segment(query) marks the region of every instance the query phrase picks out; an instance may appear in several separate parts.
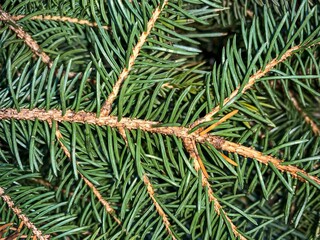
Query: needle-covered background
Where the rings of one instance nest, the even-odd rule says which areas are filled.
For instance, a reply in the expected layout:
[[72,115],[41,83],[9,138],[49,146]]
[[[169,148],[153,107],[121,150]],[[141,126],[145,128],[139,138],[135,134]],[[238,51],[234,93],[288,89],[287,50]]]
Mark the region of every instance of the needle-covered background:
[[17,239],[318,239],[320,235],[320,126],[320,69],[319,65],[320,11],[317,1],[265,1],[173,0],[157,1],[51,0],[45,1],[23,0],[1,0],[0,5],[0,238]]

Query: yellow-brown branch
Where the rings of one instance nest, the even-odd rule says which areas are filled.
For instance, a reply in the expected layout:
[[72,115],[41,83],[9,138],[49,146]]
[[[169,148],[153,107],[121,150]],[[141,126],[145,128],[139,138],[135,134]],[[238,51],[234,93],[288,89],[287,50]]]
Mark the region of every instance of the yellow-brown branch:
[[[74,18],[63,16],[55,16],[43,15],[39,15],[37,16],[33,16],[30,18],[28,18],[32,20],[53,21],[57,21],[73,23],[81,25],[84,25],[92,27],[98,27],[98,24],[95,22],[91,22],[87,20],[82,19]],[[26,17],[26,15],[12,15],[12,19],[16,21],[17,21]],[[109,26],[102,26],[103,29],[108,30],[110,29]]]
[[[282,56],[280,59],[276,58],[275,58],[268,63],[264,69],[259,70],[254,74],[250,77],[248,82],[244,87],[241,92],[242,94],[244,93],[253,86],[256,82],[258,80],[264,76],[268,73],[276,66],[280,63],[284,61],[288,58],[292,56],[295,52],[301,48],[301,46],[294,46],[286,51]],[[220,109],[220,105],[218,105],[210,112],[203,117],[199,119],[192,124],[192,128],[204,122],[210,121],[213,115],[214,116]],[[238,86],[228,97],[224,99],[223,103],[223,107],[224,106],[233,99],[239,94],[240,86]]]
[[79,173],[81,177],[84,181],[89,187],[93,192],[96,197],[97,197],[99,201],[105,208],[108,214],[110,214],[119,225],[121,225],[121,221],[115,216],[115,211],[111,206],[102,196],[97,188],[84,176],[80,173]]
[[167,216],[164,211],[161,207],[157,201],[154,196],[154,190],[151,183],[149,179],[145,174],[143,177],[143,180],[147,188],[147,191],[156,209],[156,210],[162,219],[163,223],[164,224],[167,231],[173,240],[177,240],[176,239],[172,232],[170,228],[171,225]]
[[121,86],[129,74],[135,62],[135,61],[139,54],[142,47],[146,41],[151,31],[165,6],[167,5],[168,1],[169,0],[164,0],[162,5],[157,7],[153,13],[152,16],[148,22],[146,31],[142,33],[138,41],[138,42],[133,49],[129,61],[127,68],[125,67],[118,77],[118,79],[113,87],[112,91],[103,105],[101,109],[101,116],[108,116],[110,113],[112,109],[112,105],[118,94]]
[[214,196],[213,191],[208,180],[203,175],[202,180],[202,185],[208,188],[208,193],[210,202],[214,202],[215,210],[219,216],[222,212],[223,213],[231,227],[232,231],[233,232],[235,236],[240,238],[240,240],[246,240],[246,238],[238,231],[236,226],[235,225],[224,210],[220,204],[217,198]]
[[294,166],[288,165],[281,165],[282,161],[278,159],[268,155],[264,155],[260,152],[248,147],[243,146],[239,144],[228,141],[224,141],[224,143],[220,146],[222,150],[228,151],[229,152],[236,153],[244,157],[255,159],[260,162],[267,165],[268,163],[272,163],[277,169],[283,172],[287,172],[291,174],[294,178],[297,178],[302,181],[306,181],[297,174],[299,173],[311,179],[316,183],[320,185],[320,179],[307,173],[307,172]]
[[38,119],[41,121],[47,121],[54,120],[58,122],[73,122],[103,126],[109,126],[113,128],[123,127],[124,129],[133,130],[139,129],[143,131],[154,133],[158,133],[166,135],[174,135],[182,140],[189,139],[199,143],[204,143],[208,142],[216,148],[226,151],[236,153],[242,156],[256,159],[256,160],[265,164],[272,162],[279,170],[288,172],[294,177],[302,181],[306,181],[297,175],[298,172],[310,178],[318,184],[320,184],[320,179],[305,172],[305,171],[293,166],[280,165],[282,161],[271,156],[265,156],[260,152],[248,147],[243,146],[239,144],[227,141],[220,137],[207,134],[200,136],[199,132],[187,133],[192,129],[185,127],[157,127],[160,123],[158,122],[138,119],[122,118],[120,122],[118,120],[116,116],[106,116],[97,118],[95,113],[80,111],[76,113],[68,109],[63,116],[61,110],[49,110],[47,111],[43,109],[20,109],[19,113],[16,109],[4,109],[0,111],[0,119],[33,120]]
[[15,32],[18,37],[24,41],[26,45],[28,45],[32,52],[38,56],[41,57],[42,61],[50,67],[52,66],[52,62],[49,56],[44,52],[43,51],[38,44],[28,33],[24,31],[22,27],[18,25],[16,21],[12,18],[10,14],[2,10],[0,5],[0,21],[9,22],[8,26],[11,30]]
[[122,127],[118,127],[119,134],[120,134],[124,141],[125,141],[126,145],[128,145],[127,135],[126,137],[125,129]]
[[[108,214],[110,214],[119,225],[121,225],[121,221],[115,216],[115,211],[108,202],[104,199],[99,191],[93,184],[90,180],[89,180],[82,174],[78,171],[78,173],[85,183],[92,191],[97,198],[99,202],[103,205]],[[68,158],[69,159],[71,159],[71,155],[69,151],[66,146],[62,143],[61,138],[62,140],[62,135],[57,125],[55,136],[56,135],[58,141],[65,154]]]
[[18,217],[24,224],[27,228],[31,230],[36,237],[41,240],[46,240],[50,238],[50,235],[43,235],[42,231],[35,226],[25,214],[23,214],[21,209],[15,206],[14,207],[14,203],[10,197],[11,196],[6,195],[4,190],[1,186],[0,188],[0,196],[8,206]]
[[303,117],[306,123],[309,124],[313,132],[316,136],[320,136],[320,130],[316,123],[303,111],[298,102],[294,96],[292,92],[289,92],[291,100],[294,106]]
[[6,109],[0,110],[0,119],[34,120],[37,119],[41,121],[49,121],[54,120],[58,122],[67,122],[84,123],[101,126],[109,126],[113,128],[117,128],[121,127],[125,129],[132,130],[140,129],[143,131],[154,133],[158,133],[166,135],[174,135],[182,139],[187,138],[191,138],[198,142],[203,143],[208,141],[212,144],[217,148],[220,148],[220,146],[224,140],[220,137],[208,135],[208,134],[201,136],[198,134],[191,133],[191,134],[188,133],[190,129],[185,127],[156,127],[161,123],[154,121],[127,118],[123,117],[119,123],[117,116],[104,116],[96,117],[96,113],[90,112],[86,112],[82,111],[76,112],[69,110],[63,115],[61,110],[52,110],[38,109],[36,108],[31,110],[29,109],[20,109],[19,113],[16,109]]
[[197,172],[200,170],[202,173],[202,185],[203,187],[207,187],[208,191],[208,193],[209,201],[214,203],[214,208],[216,213],[219,215],[223,212],[227,220],[230,225],[235,236],[240,238],[242,240],[246,240],[246,238],[239,233],[236,226],[233,224],[232,220],[228,217],[226,212],[223,209],[218,200],[214,195],[213,191],[209,182],[208,181],[208,174],[203,163],[196,147],[196,145],[195,141],[189,138],[185,138],[184,140],[184,144],[189,154],[194,160],[194,167]]
[[209,176],[203,163],[201,158],[200,157],[198,153],[198,151],[196,147],[196,142],[194,139],[190,138],[185,138],[183,139],[184,145],[185,147],[188,152],[192,158],[196,160],[194,163],[194,167],[197,172],[198,172],[200,169],[205,178],[208,178]]
[[[26,239],[28,239],[26,238],[35,240],[38,238],[35,236],[21,235],[21,231],[23,226],[24,226],[24,224],[21,220],[20,226],[19,224],[18,228],[14,227],[10,227],[14,224],[12,223],[10,223],[0,226],[0,236],[0,240],[9,240]],[[3,234],[8,232],[11,231],[15,231],[12,233],[8,233],[11,234],[3,238],[1,238],[2,235],[3,237]]]

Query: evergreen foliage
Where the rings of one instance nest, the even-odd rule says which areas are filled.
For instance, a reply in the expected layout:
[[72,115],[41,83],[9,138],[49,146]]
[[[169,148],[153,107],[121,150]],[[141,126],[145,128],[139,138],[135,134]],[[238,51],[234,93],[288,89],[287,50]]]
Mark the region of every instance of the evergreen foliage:
[[0,238],[41,239],[320,239],[320,64],[319,53],[320,31],[320,11],[318,1],[196,0],[105,1],[101,0],[0,0]]

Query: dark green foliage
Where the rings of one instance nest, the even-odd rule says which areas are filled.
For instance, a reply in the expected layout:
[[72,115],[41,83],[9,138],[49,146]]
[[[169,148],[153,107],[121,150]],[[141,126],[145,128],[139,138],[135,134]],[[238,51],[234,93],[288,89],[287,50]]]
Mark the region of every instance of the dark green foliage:
[[[1,0],[0,9],[14,17],[25,15],[15,23],[22,27],[51,59],[52,65],[44,63],[41,59],[10,26],[11,22],[0,20],[0,188],[44,235],[50,235],[52,239],[173,239],[237,239],[241,237],[249,239],[318,239],[320,235],[320,133],[315,130],[320,128],[320,67],[319,53],[320,31],[320,10],[317,1],[266,1],[174,0],[166,2],[158,0],[143,1],[63,0],[34,1],[29,0]],[[162,10],[119,90],[110,115],[123,122],[130,118],[156,122],[154,129],[183,127],[196,135],[233,110],[240,110],[235,116],[222,123],[208,134],[246,146],[283,161],[282,166],[294,166],[307,172],[295,175],[291,170],[283,171],[274,163],[263,164],[261,160],[205,142],[195,141],[195,148],[209,175],[208,181],[215,197],[224,209],[217,213],[215,202],[210,200],[210,189],[204,185],[201,171],[196,171],[194,166],[196,159],[186,147],[185,139],[176,134],[145,130],[140,126],[132,128],[124,123],[122,128],[106,124],[102,126],[85,121],[61,121],[53,116],[45,121],[38,116],[31,118],[5,117],[8,109],[59,111],[59,116],[84,111],[93,113],[92,117],[103,117],[104,104],[124,69],[130,68],[130,58],[157,7]],[[0,238],[17,234],[31,240],[35,233],[25,225],[18,231],[21,220],[1,195],[0,199]],[[31,19],[38,15],[67,17],[96,23],[96,26],[55,19]],[[213,110],[218,107],[214,116],[198,125],[194,123]],[[108,202],[115,212],[108,213],[101,198]],[[155,193],[152,197],[144,176],[149,179]],[[161,208],[170,223],[170,231],[166,227]],[[224,155],[236,162],[238,167],[227,161]],[[11,222],[14,229],[1,227]],[[101,195],[100,201],[95,189],[88,182],[92,184]],[[232,94],[231,100],[223,103]]]

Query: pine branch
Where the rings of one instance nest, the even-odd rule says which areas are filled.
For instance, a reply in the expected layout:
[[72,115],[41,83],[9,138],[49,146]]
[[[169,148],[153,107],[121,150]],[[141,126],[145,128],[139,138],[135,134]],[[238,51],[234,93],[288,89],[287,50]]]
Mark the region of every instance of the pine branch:
[[[121,222],[117,217],[115,213],[115,211],[111,206],[108,201],[104,199],[99,191],[93,184],[90,180],[89,180],[81,173],[77,170],[77,171],[81,178],[85,183],[92,191],[97,198],[99,202],[103,205],[107,213],[111,215],[118,224],[121,225]],[[60,131],[57,126],[56,131],[56,136],[59,143],[65,154],[71,162],[71,155],[69,151],[62,141],[62,135]]]
[[[43,15],[39,15],[37,16],[33,16],[30,18],[28,19],[33,20],[52,21],[56,21],[73,23],[81,25],[85,25],[91,27],[98,27],[98,24],[95,22],[91,22],[87,20],[83,19],[74,18],[63,16],[57,16]],[[17,21],[22,19],[26,17],[26,15],[13,15],[11,16],[12,20]],[[102,28],[106,30],[110,30],[110,27],[108,26],[102,26]]]
[[[41,179],[37,178],[32,178],[34,179],[30,179],[31,181],[36,183],[49,189],[51,189],[55,191],[58,191],[59,190],[59,186],[53,186],[49,181],[39,178]],[[64,193],[68,192],[68,196],[72,197],[74,194],[74,192],[72,191],[67,191],[66,189],[62,189],[61,192]],[[87,198],[86,199],[87,202],[90,202],[90,200],[91,199]],[[85,199],[85,198],[84,196],[81,196],[81,199]],[[63,147],[60,144],[61,148]]]
[[177,240],[176,239],[172,232],[170,228],[170,224],[171,225],[168,219],[168,218],[163,210],[157,201],[154,196],[154,189],[149,179],[145,174],[143,177],[143,180],[147,188],[147,192],[148,192],[150,198],[151,198],[154,205],[158,214],[159,214],[162,219],[164,225],[168,233],[173,240]]
[[185,137],[184,139],[183,137],[184,145],[185,147],[191,157],[196,160],[194,167],[197,172],[200,170],[206,179],[210,178],[203,163],[200,157],[199,156],[198,152],[196,148],[196,144],[195,140],[191,138]]
[[123,69],[118,78],[118,79],[113,87],[112,91],[103,105],[101,109],[101,115],[104,116],[108,116],[111,112],[113,103],[117,96],[119,92],[120,88],[122,84],[128,76],[130,71],[131,71],[136,59],[138,56],[142,47],[146,41],[150,33],[161,13],[168,2],[168,0],[164,0],[161,6],[158,6],[153,13],[152,16],[148,22],[146,31],[142,33],[139,39],[137,44],[133,48],[131,56],[130,55],[128,66]]
[[62,111],[58,110],[51,110],[47,111],[40,109],[20,109],[20,113],[15,109],[4,109],[0,111],[0,119],[32,120],[49,121],[54,120],[58,122],[69,122],[84,123],[102,126],[109,126],[113,128],[122,127],[129,130],[141,129],[143,131],[154,133],[158,133],[166,135],[173,135],[184,140],[187,139],[191,139],[196,142],[201,143],[209,143],[218,149],[238,154],[242,156],[252,158],[262,163],[267,164],[270,162],[274,164],[280,171],[285,171],[289,173],[294,177],[302,181],[306,181],[302,176],[310,179],[314,182],[316,186],[320,187],[320,179],[305,172],[305,171],[293,166],[289,166],[281,165],[282,160],[269,156],[265,156],[260,152],[251,148],[243,146],[239,144],[228,141],[220,137],[207,134],[201,136],[198,132],[188,133],[191,129],[186,127],[156,127],[160,124],[159,122],[136,119],[122,118],[119,123],[117,116],[109,116],[97,118],[95,113],[80,111],[76,113],[70,110],[66,111],[65,115],[62,115]]
[[25,214],[22,214],[22,210],[14,205],[15,205],[11,198],[7,194],[6,196],[5,191],[1,186],[0,188],[0,195],[4,201],[5,202],[6,202],[8,206],[29,229],[32,230],[33,234],[39,239],[41,240],[45,240],[50,238],[50,235],[43,235],[42,231],[37,228],[29,219]]
[[293,91],[289,91],[290,98],[294,106],[303,117],[306,123],[309,124],[313,132],[316,136],[320,136],[320,130],[316,123],[303,111],[299,104],[297,100],[294,96],[292,92]]
[[227,215],[227,214],[223,209],[217,198],[215,197],[212,189],[209,182],[208,181],[208,174],[203,164],[196,147],[196,142],[190,138],[185,138],[184,140],[184,144],[190,156],[195,160],[194,165],[194,167],[197,172],[200,170],[202,174],[201,173],[202,179],[202,185],[203,187],[207,187],[208,191],[208,197],[210,201],[214,203],[214,207],[217,214],[220,216],[221,212],[225,215],[226,219],[230,225],[232,230],[232,231],[236,237],[238,237],[242,240],[246,240],[246,238],[239,233],[237,229],[237,228],[232,221]]
[[96,187],[85,177],[80,173],[79,173],[81,177],[84,181],[89,187],[93,192],[96,197],[97,197],[99,201],[105,208],[108,214],[110,214],[119,225],[121,225],[121,221],[116,217],[115,212],[115,211],[111,206],[102,196]]
[[7,23],[8,25],[11,30],[15,32],[17,36],[23,40],[26,45],[30,48],[32,52],[41,58],[44,63],[51,67],[53,63],[52,62],[49,56],[44,52],[43,51],[36,41],[32,39],[32,38],[27,32],[23,30],[23,28],[16,23],[16,21],[12,18],[10,14],[2,10],[1,5],[0,6],[0,21],[8,22]]
[[[49,182],[43,179],[40,179],[34,178],[30,180],[34,182],[35,182],[47,188],[54,189],[55,189],[55,190],[59,188],[56,186],[51,186],[53,185]],[[72,195],[71,193],[70,195]]]
[[125,130],[123,127],[122,127],[118,127],[118,129],[119,133],[124,140],[127,146],[128,142],[126,135]]
[[[9,28],[15,32],[20,39],[24,40],[24,42],[31,50],[35,54],[41,58],[41,60],[51,68],[53,64],[49,56],[45,53],[34,39],[28,33],[24,31],[22,27],[18,25],[17,21],[27,16],[24,15],[16,15],[11,16],[10,14],[5,12],[1,9],[1,4],[0,7],[0,21],[5,21],[9,23]],[[45,16],[39,15],[41,16],[34,16],[29,19],[36,20],[48,20],[66,22],[74,23],[82,25],[93,26],[91,27],[96,27],[99,25],[95,22],[90,22],[87,20],[75,18],[56,16]],[[71,78],[75,77],[78,73],[74,72],[69,72],[67,77]],[[110,30],[109,26],[102,26],[102,28],[106,30]],[[84,74],[80,73],[80,77]],[[89,78],[88,81],[92,81]]]
[[[278,159],[271,156],[265,155],[264,155],[260,152],[248,147],[243,146],[239,144],[228,141],[225,141],[221,144],[220,149],[230,152],[235,153],[236,153],[242,156],[250,158],[255,159],[264,164],[272,163],[277,169],[281,171],[290,173],[294,178],[297,178],[302,181],[305,181],[306,178],[311,180],[314,184],[316,187],[320,188],[320,179],[316,177],[309,174],[303,170],[291,165],[281,165],[282,161]],[[304,176],[304,178],[302,177],[300,176]]]
[[[56,237],[82,236],[123,238],[125,233],[143,238],[158,237],[166,234],[173,239],[187,235],[195,239],[205,237],[225,238],[229,231],[229,237],[244,240],[246,235],[256,238],[263,229],[271,237],[280,238],[314,236],[312,228],[318,219],[316,212],[320,181],[317,160],[319,153],[319,128],[290,91],[293,83],[303,102],[311,99],[308,94],[319,97],[317,78],[320,70],[318,63],[318,49],[306,50],[319,42],[318,9],[305,0],[298,4],[261,8],[253,0],[239,7],[239,1],[230,4],[236,14],[249,16],[240,28],[238,22],[231,28],[236,33],[233,42],[223,38],[223,50],[214,53],[222,56],[221,64],[215,63],[211,73],[206,66],[197,63],[207,57],[204,53],[216,32],[216,25],[212,30],[212,16],[222,9],[219,1],[162,1],[154,2],[114,2],[66,3],[11,5],[5,2],[5,11],[0,9],[0,20],[6,23],[0,42],[3,47],[2,62],[4,80],[0,95],[2,99],[0,109],[0,158],[6,162],[1,172],[12,171],[9,177],[0,177],[2,196],[6,187],[24,178],[28,182],[17,186],[17,202],[29,197],[39,215],[40,228]],[[283,112],[282,97],[268,79],[276,79],[291,96],[292,104],[285,104],[286,111],[299,112],[312,130],[304,133],[298,120]],[[70,25],[61,24],[51,33],[46,24],[30,22],[23,28],[14,21],[26,20],[55,21],[85,25],[85,31],[76,31],[74,36],[67,36]],[[94,185],[99,184],[112,192],[113,199],[118,199],[120,207],[119,216]],[[58,192],[48,191],[32,180],[41,177],[35,170],[48,175],[51,182],[62,181],[59,188],[40,181],[39,183]],[[22,191],[37,189],[48,197],[44,207],[31,196],[21,196]],[[112,34],[106,31],[110,27],[104,26],[96,32],[97,22],[78,19],[84,12],[94,19],[103,18],[112,28]],[[56,159],[72,160],[74,174],[80,176],[80,182],[66,182],[73,176],[69,171],[69,162],[62,170]],[[30,30],[45,40],[41,44],[47,53],[62,56],[51,60],[30,35]],[[57,8],[64,13],[73,12],[70,17],[45,16],[49,8]],[[231,105],[237,109],[215,120],[211,119]],[[158,180],[157,192],[147,176],[145,170]],[[50,145],[51,168],[44,167]],[[41,59],[34,65],[28,48]],[[219,28],[230,20],[226,10]],[[91,193],[93,197],[80,200],[82,192]],[[30,167],[30,171],[22,171],[14,166],[18,162],[20,169]],[[59,196],[64,190],[73,197]],[[226,213],[224,205],[237,214]],[[19,41],[25,44],[21,50],[17,48]],[[96,74],[96,80],[88,82],[92,74]],[[118,232],[120,224],[123,220],[124,228]],[[62,122],[64,127],[59,130],[57,124]],[[54,222],[62,219],[63,226]],[[138,185],[136,174],[142,178]],[[90,55],[93,62],[87,67]],[[24,15],[10,16],[10,12]],[[111,112],[118,112],[117,116],[110,116]],[[238,111],[242,112],[228,122]],[[209,113],[201,117],[206,108]],[[235,157],[235,162],[226,155]],[[253,191],[260,186],[262,191]],[[11,29],[16,35],[8,34]],[[250,184],[247,192],[245,184]],[[78,46],[71,45],[75,40]],[[67,137],[70,132],[71,143]]]
[[[56,191],[60,188],[57,186],[53,186],[49,181],[39,178],[41,179],[35,178],[29,180],[31,180],[31,181],[36,183],[49,189],[51,189],[55,191]],[[70,190],[68,194],[71,198],[74,194],[75,193],[71,191]],[[62,193],[65,193],[68,192],[64,189],[61,190]],[[63,147],[60,144],[61,148]]]
[[[294,53],[302,48],[303,47],[299,45],[291,48],[286,51],[281,57],[281,58],[277,57],[270,61],[265,67],[260,69],[254,74],[250,77],[248,83],[242,88],[241,93],[243,94],[253,86],[256,82],[258,80],[264,76],[268,73],[276,66],[280,63],[284,61],[293,55]],[[194,127],[204,122],[207,122],[211,120],[212,116],[214,116],[220,109],[220,105],[215,107],[212,111],[208,113],[203,117],[195,121],[192,125],[192,127]],[[239,94],[240,86],[238,86],[228,97],[223,100],[223,105],[221,106],[224,106],[231,101]]]

